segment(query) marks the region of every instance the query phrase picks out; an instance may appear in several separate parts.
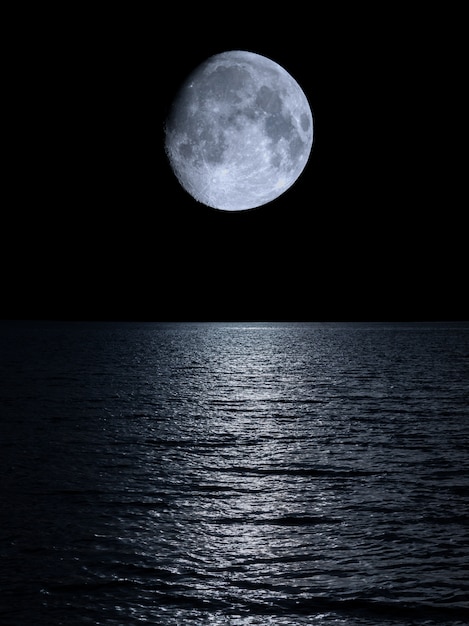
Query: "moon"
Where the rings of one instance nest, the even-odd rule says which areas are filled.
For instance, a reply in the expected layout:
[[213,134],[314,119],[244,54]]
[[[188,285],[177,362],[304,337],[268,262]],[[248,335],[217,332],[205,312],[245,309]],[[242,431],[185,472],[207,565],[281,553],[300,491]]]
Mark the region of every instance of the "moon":
[[289,189],[303,172],[309,158],[313,142],[313,117],[307,98],[296,80],[281,66],[267,57],[248,51],[234,50],[220,53],[210,57],[195,69],[182,84],[171,106],[165,125],[165,150],[172,169],[183,188],[196,200],[210,207],[225,211],[240,211],[262,206],[272,201]]

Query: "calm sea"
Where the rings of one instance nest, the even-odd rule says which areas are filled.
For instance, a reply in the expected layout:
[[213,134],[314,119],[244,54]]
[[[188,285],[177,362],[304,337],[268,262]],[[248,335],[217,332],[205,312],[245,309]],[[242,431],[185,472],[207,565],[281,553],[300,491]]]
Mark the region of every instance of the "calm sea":
[[388,324],[292,323],[68,323],[25,322],[0,324],[0,624],[4,626],[145,625],[312,625],[342,626],[469,625],[469,323]]

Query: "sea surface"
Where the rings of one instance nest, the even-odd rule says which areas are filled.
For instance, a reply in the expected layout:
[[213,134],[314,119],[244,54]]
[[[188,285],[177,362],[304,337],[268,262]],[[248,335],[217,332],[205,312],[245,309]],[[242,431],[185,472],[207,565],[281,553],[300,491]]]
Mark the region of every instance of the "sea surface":
[[1,626],[147,625],[283,625],[348,626],[469,625],[469,323],[242,323],[2,322],[0,326],[0,620]]

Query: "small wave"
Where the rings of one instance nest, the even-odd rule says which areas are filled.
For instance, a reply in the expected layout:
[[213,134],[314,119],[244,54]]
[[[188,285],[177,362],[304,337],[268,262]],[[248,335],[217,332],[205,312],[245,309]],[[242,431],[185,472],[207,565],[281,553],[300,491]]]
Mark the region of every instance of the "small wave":
[[293,476],[327,477],[340,478],[350,478],[375,476],[376,472],[371,471],[342,468],[329,467],[321,468],[317,468],[277,467],[259,467],[255,469],[244,466],[237,466],[233,467],[218,468],[218,472],[236,473],[248,475],[270,475]]
[[240,517],[231,517],[215,518],[212,523],[225,525],[234,524],[268,525],[289,526],[307,526],[331,524],[338,524],[342,523],[342,519],[323,516],[293,515],[288,515],[286,516],[265,518],[263,517],[251,517],[246,516]]
[[285,526],[306,526],[326,524],[338,524],[343,523],[341,519],[322,516],[297,516],[293,515],[291,516],[286,516],[255,522],[257,523],[278,525]]

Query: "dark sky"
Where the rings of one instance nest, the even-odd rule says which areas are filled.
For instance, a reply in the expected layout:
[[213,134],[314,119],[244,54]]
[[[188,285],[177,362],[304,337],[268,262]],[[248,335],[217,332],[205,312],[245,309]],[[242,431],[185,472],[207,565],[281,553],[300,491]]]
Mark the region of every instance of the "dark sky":
[[[465,290],[467,260],[466,191],[461,184],[465,145],[460,145],[463,88],[461,16],[401,13],[376,10],[294,9],[290,15],[273,10],[250,17],[250,7],[220,5],[219,13],[184,8],[149,10],[129,8],[104,12],[18,15],[11,23],[12,43],[9,55],[6,126],[8,159],[2,213],[2,318],[135,319],[309,319],[314,320],[469,319]],[[275,202],[247,212],[226,213],[197,204],[178,184],[163,153],[163,123],[177,87],[194,67],[211,55],[232,49],[245,49],[270,57],[290,72],[301,85],[312,107],[315,124],[314,146],[307,167],[295,185]]]

